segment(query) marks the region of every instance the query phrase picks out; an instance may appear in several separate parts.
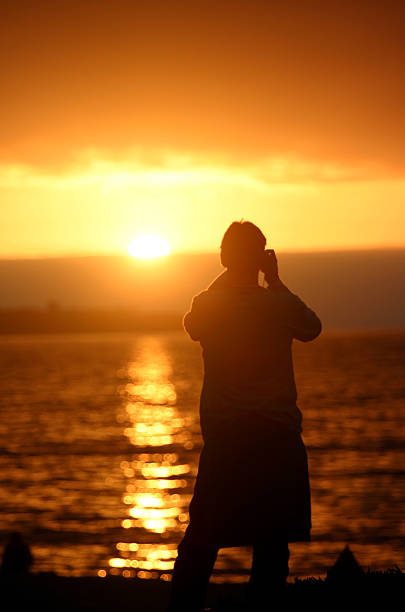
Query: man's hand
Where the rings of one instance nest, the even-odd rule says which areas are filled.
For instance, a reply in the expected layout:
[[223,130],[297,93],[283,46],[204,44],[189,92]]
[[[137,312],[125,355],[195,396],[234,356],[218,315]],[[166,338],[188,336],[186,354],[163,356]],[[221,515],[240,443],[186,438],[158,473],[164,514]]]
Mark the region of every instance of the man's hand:
[[263,260],[260,268],[263,272],[265,277],[266,282],[269,284],[279,280],[277,259],[274,250],[270,249],[266,249],[264,253]]

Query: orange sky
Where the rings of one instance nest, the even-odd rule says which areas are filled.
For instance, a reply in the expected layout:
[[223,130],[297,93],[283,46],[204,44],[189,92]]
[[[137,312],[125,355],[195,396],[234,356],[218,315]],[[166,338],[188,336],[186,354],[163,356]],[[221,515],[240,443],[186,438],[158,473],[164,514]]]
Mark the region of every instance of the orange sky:
[[158,233],[170,241],[174,250],[215,250],[225,229],[233,219],[247,218],[260,225],[274,247],[288,250],[404,245],[405,200],[404,127],[404,9],[400,2],[341,2],[193,1],[57,0],[2,1],[0,27],[2,90],[1,106],[0,189],[3,228],[0,257],[82,253],[125,252],[132,238],[141,233]]

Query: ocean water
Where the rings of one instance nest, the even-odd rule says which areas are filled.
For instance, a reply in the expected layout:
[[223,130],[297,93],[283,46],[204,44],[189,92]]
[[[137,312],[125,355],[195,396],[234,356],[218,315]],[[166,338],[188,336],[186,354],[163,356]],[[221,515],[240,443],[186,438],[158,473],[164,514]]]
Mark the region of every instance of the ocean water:
[[[12,335],[0,337],[0,543],[4,545],[11,530],[22,531],[34,554],[33,572],[50,571],[67,576],[122,574],[129,577],[170,579],[178,542],[185,530],[201,444],[198,411],[202,374],[200,347],[180,331],[149,334]],[[404,477],[405,471],[405,331],[397,332],[324,333],[312,343],[293,345],[299,404],[304,416],[303,436],[308,452],[311,486],[313,530],[311,543],[291,543],[290,576],[323,576],[347,543],[363,568],[383,569],[395,566],[405,567]],[[233,548],[220,551],[213,575],[214,581],[246,581],[252,556],[249,548]],[[260,508],[257,517],[266,529],[266,508]]]

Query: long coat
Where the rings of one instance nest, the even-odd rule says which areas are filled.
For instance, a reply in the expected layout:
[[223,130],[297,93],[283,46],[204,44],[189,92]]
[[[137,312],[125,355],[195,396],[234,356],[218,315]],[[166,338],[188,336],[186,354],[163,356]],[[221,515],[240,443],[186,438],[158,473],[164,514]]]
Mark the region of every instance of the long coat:
[[321,324],[315,313],[280,282],[273,290],[257,286],[232,286],[225,271],[208,288],[193,299],[192,306],[182,322],[193,340],[199,341],[203,349],[204,375],[200,404],[201,429],[204,441],[193,497],[190,506],[190,529],[196,539],[217,548],[251,544],[264,537],[281,537],[289,542],[310,540],[311,518],[310,490],[306,449],[301,437],[302,415],[296,403],[297,395],[294,379],[291,349],[292,340],[310,341],[321,332]]

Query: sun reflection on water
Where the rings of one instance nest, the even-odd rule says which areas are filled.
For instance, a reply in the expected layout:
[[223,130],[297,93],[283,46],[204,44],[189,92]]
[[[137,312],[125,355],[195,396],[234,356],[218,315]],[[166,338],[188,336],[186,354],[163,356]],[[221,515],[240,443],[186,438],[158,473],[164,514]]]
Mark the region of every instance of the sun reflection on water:
[[181,415],[177,407],[177,393],[172,379],[172,369],[168,353],[157,337],[144,337],[138,342],[136,358],[128,363],[125,373],[126,383],[120,388],[124,403],[124,408],[117,417],[124,427],[123,433],[134,447],[134,454],[130,459],[121,461],[120,467],[126,479],[126,488],[122,498],[126,511],[126,516],[120,524],[134,541],[121,541],[116,544],[117,554],[108,560],[109,573],[142,578],[158,578],[168,581],[177,555],[177,540],[165,543],[161,541],[172,539],[174,534],[182,535],[190,518],[187,511],[191,496],[189,479],[194,475],[191,467],[184,459],[184,454],[193,449],[192,435],[190,429],[193,417]]

